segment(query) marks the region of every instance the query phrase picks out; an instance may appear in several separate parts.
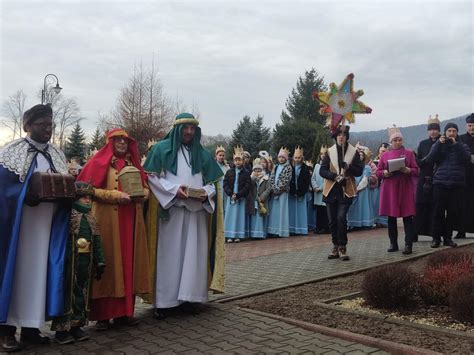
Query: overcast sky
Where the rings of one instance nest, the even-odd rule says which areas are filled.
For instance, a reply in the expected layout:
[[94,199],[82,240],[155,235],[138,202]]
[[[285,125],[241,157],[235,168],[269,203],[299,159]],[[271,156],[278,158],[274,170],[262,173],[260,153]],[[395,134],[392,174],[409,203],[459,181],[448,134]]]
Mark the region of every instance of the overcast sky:
[[213,135],[220,133],[229,135],[244,115],[264,115],[264,125],[272,127],[278,122],[286,100],[298,78],[314,66],[324,78],[326,83],[335,82],[339,84],[348,73],[355,73],[355,89],[364,89],[365,95],[360,99],[374,110],[371,115],[357,115],[354,131],[381,129],[392,125],[405,126],[425,122],[430,114],[439,114],[441,119],[453,118],[473,111],[474,64],[473,47],[473,6],[471,1],[407,1],[391,2],[359,1],[355,2],[321,1],[252,2],[232,1],[221,2],[105,1],[80,1],[30,2],[1,0],[1,101],[20,88],[28,95],[28,107],[38,103],[36,92],[42,87],[45,74],[54,73],[59,77],[64,96],[76,98],[86,119],[82,124],[88,133],[94,131],[97,121],[97,112],[109,112],[114,106],[119,92],[131,74],[135,64],[142,62],[145,68],[149,66],[154,54],[165,93],[173,99],[177,97],[189,107],[196,105],[200,112],[204,134]]

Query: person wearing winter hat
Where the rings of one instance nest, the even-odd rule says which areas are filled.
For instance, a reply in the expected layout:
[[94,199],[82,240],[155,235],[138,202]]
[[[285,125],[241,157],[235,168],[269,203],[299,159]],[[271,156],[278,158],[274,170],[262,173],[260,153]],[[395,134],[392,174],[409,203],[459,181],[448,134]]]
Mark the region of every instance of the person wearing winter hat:
[[421,141],[418,146],[417,153],[417,163],[420,169],[420,175],[417,183],[416,196],[415,236],[415,241],[417,241],[419,235],[424,235],[431,236],[431,231],[433,211],[432,196],[432,181],[434,169],[434,165],[423,160],[429,153],[432,146],[439,138],[441,134],[440,122],[437,114],[433,119],[430,114],[427,127],[428,138]]
[[462,225],[458,227],[458,233],[454,239],[460,239],[465,238],[466,232],[470,233],[474,233],[474,221],[472,218],[472,212],[474,209],[474,113],[472,113],[466,117],[466,133],[459,136],[459,141],[467,145],[470,151],[471,157],[470,162],[466,168],[466,184],[464,196],[465,199],[464,204],[464,216]]
[[359,155],[355,147],[348,143],[349,137],[349,126],[343,126],[337,128],[333,136],[337,143],[328,149],[328,154],[323,158],[319,173],[324,178],[323,191],[323,200],[326,204],[329,220],[329,227],[331,232],[333,247],[327,259],[334,259],[349,260],[347,253],[347,212],[357,192],[356,188],[355,177],[359,176],[363,173],[364,164]]
[[[403,136],[399,128],[394,126],[388,129],[389,141],[391,145],[391,150],[383,154],[377,166],[377,178],[381,180],[379,210],[379,214],[383,216],[388,216],[388,234],[390,242],[390,246],[387,251],[392,252],[398,251],[398,237],[397,218],[402,217],[405,231],[405,247],[402,254],[411,254],[414,235],[414,226],[413,217],[415,214],[415,196],[413,178],[418,176],[419,171],[414,153],[403,146]],[[392,162],[399,160],[403,161],[403,166],[396,170],[392,166]]]
[[458,132],[458,127],[455,123],[449,122],[444,129],[444,133],[432,147],[428,155],[424,160],[429,163],[436,164],[436,170],[433,176],[433,203],[434,213],[432,223],[432,235],[433,239],[431,247],[436,248],[440,247],[441,234],[443,237],[445,246],[455,247],[458,245],[452,241],[451,237],[454,226],[462,224],[462,216],[463,210],[459,206],[459,202],[463,200],[464,189],[466,185],[465,176],[466,166],[469,162],[471,158],[470,152],[468,146],[459,141]]

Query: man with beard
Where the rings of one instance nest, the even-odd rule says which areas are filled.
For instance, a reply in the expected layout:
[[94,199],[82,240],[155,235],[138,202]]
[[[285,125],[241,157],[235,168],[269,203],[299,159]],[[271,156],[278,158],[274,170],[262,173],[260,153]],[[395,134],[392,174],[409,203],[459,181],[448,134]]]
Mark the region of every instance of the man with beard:
[[459,137],[459,141],[467,145],[470,151],[471,157],[466,170],[466,185],[464,197],[464,217],[461,223],[462,223],[458,228],[458,233],[455,238],[458,239],[465,238],[466,232],[470,233],[474,233],[474,219],[471,217],[474,209],[474,113],[472,113],[466,117],[466,133],[460,136]]
[[68,173],[66,160],[63,153],[56,147],[48,143],[51,138],[53,129],[51,106],[38,104],[25,112],[23,118],[23,128],[27,134],[27,138],[20,138],[9,143],[0,150],[0,305],[0,332],[1,350],[9,352],[18,350],[20,345],[15,338],[16,327],[21,327],[21,343],[46,344],[49,339],[40,335],[39,329],[49,317],[62,316],[64,312],[64,300],[63,275],[65,250],[69,229],[69,217],[70,207],[60,206],[58,202],[53,203],[30,200],[27,193],[33,173],[46,172]]
[[154,305],[156,318],[161,319],[166,317],[177,307],[186,312],[195,313],[200,312],[196,303],[208,302],[208,288],[217,292],[223,292],[224,282],[224,266],[223,251],[224,245],[222,200],[221,191],[217,186],[223,174],[220,168],[209,152],[204,149],[200,143],[201,133],[198,120],[190,113],[182,113],[177,116],[173,128],[163,140],[154,145],[144,165],[146,171],[150,173],[149,182],[152,192],[160,204],[154,218],[159,220],[157,228],[149,231],[150,238],[158,239],[151,258],[152,267],[156,266]]
[[428,124],[428,138],[420,142],[417,151],[417,163],[420,170],[416,193],[416,205],[415,228],[415,236],[414,241],[418,241],[418,235],[424,235],[431,236],[431,230],[433,214],[432,183],[434,164],[428,162],[423,159],[429,154],[432,145],[440,138],[440,122],[437,114],[434,118],[429,117]]

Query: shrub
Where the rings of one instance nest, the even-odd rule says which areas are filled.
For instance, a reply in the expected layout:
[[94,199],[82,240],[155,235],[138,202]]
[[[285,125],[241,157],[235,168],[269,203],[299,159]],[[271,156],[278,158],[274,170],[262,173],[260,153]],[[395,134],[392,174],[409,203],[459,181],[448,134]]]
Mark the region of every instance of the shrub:
[[386,265],[381,267],[371,270],[366,274],[362,284],[362,291],[366,304],[378,308],[391,309],[404,308],[408,308],[414,305],[415,298],[417,293],[418,286],[418,276],[405,265]]
[[451,290],[449,297],[449,302],[450,310],[454,318],[462,322],[474,323],[474,274],[467,274],[459,278],[454,284]]
[[420,285],[420,295],[426,304],[435,304],[448,305],[450,291],[456,282],[464,275],[474,272],[474,263],[470,260],[466,259],[455,264],[446,264],[435,267],[426,268]]
[[460,263],[465,261],[469,261],[474,262],[472,255],[465,251],[460,249],[450,249],[448,250],[444,250],[433,254],[428,257],[426,263],[426,268],[435,268],[439,267],[443,265],[451,265]]

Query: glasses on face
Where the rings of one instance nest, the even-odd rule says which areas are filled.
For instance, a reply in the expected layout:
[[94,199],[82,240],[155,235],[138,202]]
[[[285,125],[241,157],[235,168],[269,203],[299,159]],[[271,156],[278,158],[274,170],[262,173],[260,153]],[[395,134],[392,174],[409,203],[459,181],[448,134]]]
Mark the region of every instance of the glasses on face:
[[49,122],[37,122],[30,124],[38,127],[40,127],[42,129],[52,128],[53,126],[53,124]]

